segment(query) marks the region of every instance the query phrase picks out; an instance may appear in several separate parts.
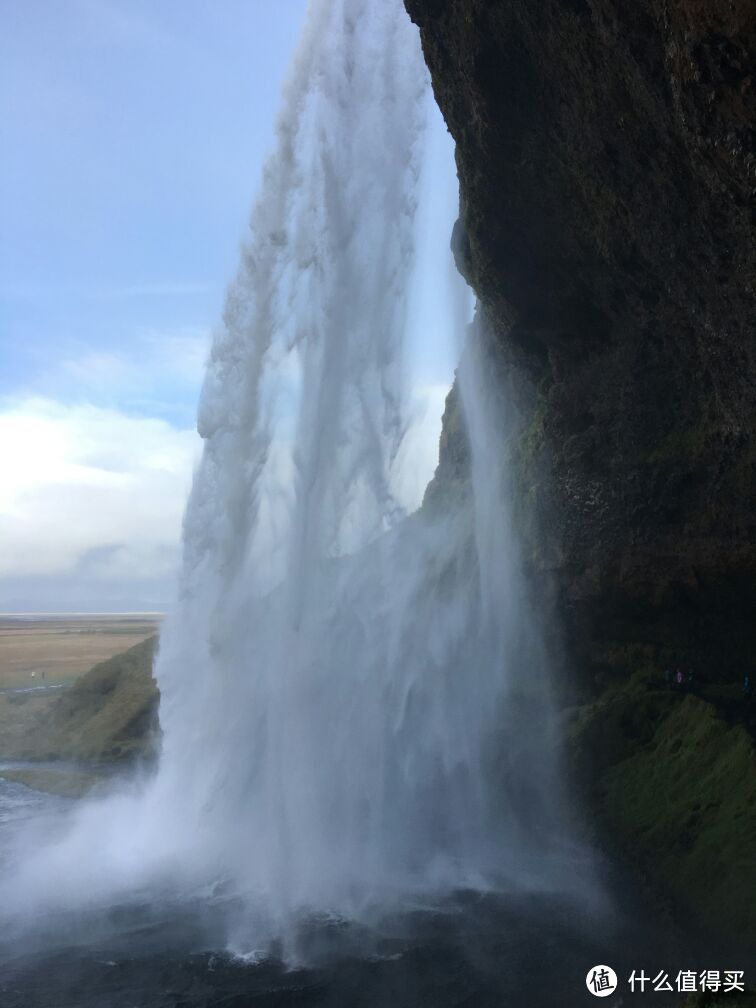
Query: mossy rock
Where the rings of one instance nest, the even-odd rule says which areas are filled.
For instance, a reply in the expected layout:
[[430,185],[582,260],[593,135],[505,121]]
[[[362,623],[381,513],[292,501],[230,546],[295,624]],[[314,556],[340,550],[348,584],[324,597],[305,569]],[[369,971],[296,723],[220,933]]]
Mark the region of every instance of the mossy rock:
[[611,820],[651,859],[678,900],[704,927],[726,915],[728,928],[745,940],[756,940],[756,754],[752,738],[741,725],[729,726],[712,705],[690,695],[681,700],[660,723],[649,743],[607,771],[601,782],[606,811]]
[[638,673],[627,682],[611,686],[594,702],[570,711],[566,728],[567,743],[580,777],[585,781],[595,782],[597,773],[616,764],[650,742],[659,724],[668,714],[678,698],[670,691],[650,688],[648,678],[642,673]]
[[756,944],[756,749],[753,738],[740,718],[742,699],[714,696],[712,686],[701,696],[662,687],[659,672],[640,671],[628,680],[611,684],[593,702],[567,712],[565,734],[574,769],[603,830],[602,840],[612,840],[644,870],[650,882],[702,933],[741,948]]
[[756,993],[749,992],[743,993],[737,992],[725,994],[717,992],[707,992],[693,995],[682,1002],[679,1008],[756,1008]]

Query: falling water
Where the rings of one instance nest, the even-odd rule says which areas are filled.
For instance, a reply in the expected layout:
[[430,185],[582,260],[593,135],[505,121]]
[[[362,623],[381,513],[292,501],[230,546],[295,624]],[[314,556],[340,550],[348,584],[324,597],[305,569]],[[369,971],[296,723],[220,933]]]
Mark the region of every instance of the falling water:
[[415,511],[404,493],[413,417],[408,318],[427,82],[416,30],[397,0],[314,0],[284,98],[275,152],[268,162],[239,267],[211,353],[198,415],[204,453],[187,508],[181,601],[162,634],[158,659],[163,747],[158,774],[136,794],[116,795],[82,808],[69,832],[19,870],[14,887],[18,899],[101,902],[163,887],[234,895],[234,941],[252,948],[313,914],[359,917],[373,907],[467,887],[549,886],[558,856],[559,798],[549,740],[548,666],[518,569],[501,445],[510,419],[505,396],[484,361],[487,333],[480,322],[469,333],[458,376],[471,474],[438,502]]

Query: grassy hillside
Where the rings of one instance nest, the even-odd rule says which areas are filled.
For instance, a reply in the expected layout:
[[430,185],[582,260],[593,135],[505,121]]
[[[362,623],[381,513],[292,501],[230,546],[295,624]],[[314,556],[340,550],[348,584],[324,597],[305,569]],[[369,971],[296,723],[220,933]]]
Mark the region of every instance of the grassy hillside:
[[571,748],[593,807],[599,810],[612,834],[680,908],[705,931],[714,930],[733,935],[741,944],[756,943],[756,917],[752,898],[756,888],[756,750],[753,737],[744,724],[704,697],[662,689],[641,673],[623,685],[608,689],[597,701],[575,712],[570,732]]
[[97,763],[125,761],[152,755],[158,732],[157,712],[159,693],[152,675],[152,665],[157,637],[153,636],[122,653],[98,664],[79,678],[72,687],[57,695],[38,697],[26,694],[3,696],[0,706],[0,759],[56,759]]

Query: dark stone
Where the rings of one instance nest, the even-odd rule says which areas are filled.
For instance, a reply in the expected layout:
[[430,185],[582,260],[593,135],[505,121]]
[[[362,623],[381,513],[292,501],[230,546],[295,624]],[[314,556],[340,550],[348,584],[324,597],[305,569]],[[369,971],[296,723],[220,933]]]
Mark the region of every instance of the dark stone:
[[[405,0],[419,27],[436,97],[455,141],[462,204],[452,243],[460,270],[475,290],[507,362],[523,389],[527,449],[519,453],[520,488],[533,512],[526,545],[534,571],[553,584],[576,671],[584,671],[587,685],[632,672],[639,647],[657,663],[693,664],[707,678],[733,680],[752,664],[756,646],[756,347],[753,328],[754,241],[750,207],[754,190],[752,55],[756,30],[756,5],[750,0],[540,0]],[[461,473],[459,419],[452,396],[436,484]]]

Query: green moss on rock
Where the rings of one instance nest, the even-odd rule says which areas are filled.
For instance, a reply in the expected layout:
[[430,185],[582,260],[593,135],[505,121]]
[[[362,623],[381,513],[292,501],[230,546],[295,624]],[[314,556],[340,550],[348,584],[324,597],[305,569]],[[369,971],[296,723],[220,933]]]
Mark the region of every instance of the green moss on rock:
[[656,689],[647,675],[639,674],[623,685],[611,687],[594,703],[573,711],[568,729],[570,750],[593,803],[612,834],[702,931],[716,931],[743,944],[756,942],[756,914],[753,907],[756,890],[756,751],[753,738],[742,724],[729,724],[715,705],[693,695],[680,696],[672,690]]
[[725,907],[729,926],[736,935],[756,941],[756,755],[752,739],[741,725],[728,726],[713,706],[693,696],[686,696],[660,721],[649,743],[604,773],[600,785],[607,815],[623,835],[631,839],[663,878],[677,899],[704,927],[721,918]]

